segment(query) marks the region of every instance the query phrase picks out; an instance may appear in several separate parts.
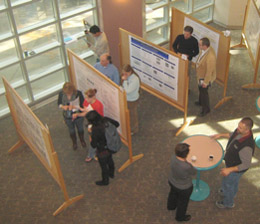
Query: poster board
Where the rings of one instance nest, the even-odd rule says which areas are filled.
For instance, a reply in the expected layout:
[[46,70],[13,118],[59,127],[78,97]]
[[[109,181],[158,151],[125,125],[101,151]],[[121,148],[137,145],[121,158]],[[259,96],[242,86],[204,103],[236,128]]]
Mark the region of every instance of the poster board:
[[[133,67],[140,77],[142,82],[141,85],[142,88],[152,94],[169,104],[186,113],[187,113],[187,106],[188,84],[188,62],[180,57],[176,54],[166,49],[156,45],[123,29],[119,28],[120,42],[120,58],[121,66],[125,64],[129,64]],[[170,88],[175,88],[176,94],[171,97],[164,88],[168,88],[167,85],[168,74],[166,66],[167,64],[170,66],[175,62],[175,68],[178,72],[174,74],[176,82],[168,82],[168,85],[171,85]],[[162,64],[163,66],[162,68],[158,67]],[[148,78],[152,79],[149,82]]]
[[203,37],[208,37],[212,44],[211,44],[215,51],[217,59],[217,71],[216,82],[223,86],[227,84],[228,73],[229,67],[230,57],[229,53],[230,45],[231,38],[224,36],[223,32],[217,30],[205,24],[193,17],[182,12],[175,8],[172,8],[172,17],[171,26],[170,41],[171,51],[172,49],[172,45],[174,41],[179,34],[182,34],[185,26],[188,25],[192,26],[194,30],[193,35],[195,37],[199,40]]
[[44,126],[28,106],[24,103],[22,99],[12,87],[4,77],[2,77],[5,88],[7,101],[9,106],[19,139],[19,141],[7,152],[11,153],[19,147],[25,142],[30,148],[59,185],[62,190],[64,195],[65,201],[53,214],[55,216],[72,204],[77,201],[84,197],[84,195],[79,195],[73,198],[69,198],[66,188],[63,176],[61,171],[59,162],[57,154],[54,150],[52,140],[48,128]]

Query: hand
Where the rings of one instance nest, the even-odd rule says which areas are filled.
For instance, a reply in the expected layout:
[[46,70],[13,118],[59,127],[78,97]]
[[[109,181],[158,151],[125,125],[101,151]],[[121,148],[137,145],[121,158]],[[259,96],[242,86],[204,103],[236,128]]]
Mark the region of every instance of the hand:
[[68,111],[68,106],[67,105],[63,105],[61,108],[66,111],[67,109]]
[[178,52],[177,55],[182,56],[182,54]]
[[212,139],[217,139],[221,137],[221,134],[217,134],[210,136]]
[[220,174],[223,176],[227,176],[233,171],[229,168],[222,168]]
[[203,81],[202,86],[202,88],[207,88],[207,83],[206,85]]
[[73,115],[72,113],[72,121],[76,119],[78,115],[76,114],[78,113],[74,113]]
[[89,31],[87,30],[84,31],[85,34],[89,34]]
[[122,80],[126,80],[127,78],[127,76],[126,75],[122,75],[121,78]]
[[90,46],[92,45],[88,43],[87,44],[89,48]]
[[72,110],[73,108],[73,106],[72,105],[68,105],[68,110]]

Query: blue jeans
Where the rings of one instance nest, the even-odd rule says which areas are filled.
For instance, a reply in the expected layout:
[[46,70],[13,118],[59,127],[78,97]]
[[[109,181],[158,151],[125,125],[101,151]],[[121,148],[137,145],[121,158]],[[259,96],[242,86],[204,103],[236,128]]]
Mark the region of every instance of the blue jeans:
[[83,127],[84,121],[84,117],[80,117],[78,118],[73,121],[72,120],[72,119],[65,118],[65,122],[68,128],[70,135],[72,135],[76,134],[76,130],[75,130],[77,127],[78,133],[80,133],[84,132],[84,125]]
[[91,143],[90,145],[88,153],[88,156],[87,157],[94,159],[94,158],[96,154],[96,149],[91,146]]
[[244,172],[239,173],[235,172],[233,172],[228,175],[229,176],[223,177],[222,182],[222,188],[224,196],[223,203],[223,205],[227,207],[231,207],[234,203],[234,198],[238,190],[239,181],[241,176],[242,176]]

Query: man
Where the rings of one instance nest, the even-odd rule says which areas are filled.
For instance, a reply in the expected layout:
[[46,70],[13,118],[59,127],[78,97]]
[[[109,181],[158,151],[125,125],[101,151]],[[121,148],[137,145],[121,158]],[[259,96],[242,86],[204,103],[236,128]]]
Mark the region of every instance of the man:
[[232,208],[235,206],[234,202],[234,198],[238,190],[238,186],[240,178],[249,168],[251,164],[251,160],[254,153],[255,144],[252,132],[253,123],[252,119],[248,117],[244,117],[239,123],[237,128],[232,134],[226,133],[213,135],[212,138],[217,139],[223,137],[229,138],[229,140],[226,148],[226,152],[224,157],[226,168],[223,168],[220,173],[223,177],[221,189],[219,189],[219,194],[224,195],[223,201],[216,201],[216,206],[219,208]]
[[183,34],[177,36],[174,42],[172,47],[173,47],[174,52],[180,55],[185,55],[189,61],[191,61],[193,56],[194,58],[199,52],[198,42],[196,38],[192,36],[193,30],[194,29],[190,26],[185,26]]
[[109,78],[115,83],[118,85],[120,85],[120,78],[118,70],[112,63],[111,56],[107,53],[100,55],[100,62],[96,63],[94,66],[95,68]]
[[208,38],[204,37],[205,38],[200,39],[199,43],[200,53],[196,63],[196,72],[199,90],[199,101],[195,102],[195,105],[202,106],[202,112],[198,115],[202,117],[204,116],[210,112],[210,107],[209,100],[208,89],[216,78],[216,56],[213,48],[211,47],[210,46],[210,42]]
[[188,163],[186,159],[190,149],[188,144],[184,143],[178,143],[175,148],[175,154],[172,158],[171,163],[171,168],[169,178],[169,184],[171,188],[169,194],[167,204],[167,210],[177,210],[175,219],[178,221],[188,221],[191,219],[191,215],[186,214],[187,209],[189,201],[191,195],[193,190],[192,177],[196,172],[195,168],[189,163]]
[[94,52],[98,57],[97,61],[99,61],[100,56],[105,53],[109,53],[109,47],[107,38],[105,33],[100,31],[100,28],[98,26],[95,25],[91,26],[89,32],[87,31],[84,32],[87,34],[90,32],[93,36],[95,41],[94,45],[91,45],[89,42],[88,45],[93,52],[94,50]]

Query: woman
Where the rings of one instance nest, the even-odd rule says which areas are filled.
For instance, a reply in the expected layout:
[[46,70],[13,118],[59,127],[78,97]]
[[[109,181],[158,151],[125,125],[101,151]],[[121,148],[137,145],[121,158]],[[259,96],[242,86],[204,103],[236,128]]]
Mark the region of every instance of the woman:
[[140,78],[129,64],[123,66],[121,79],[123,80],[122,85],[125,91],[126,91],[128,108],[130,113],[131,133],[132,135],[137,133],[139,131],[138,118],[137,108],[138,104],[139,96],[140,82]]
[[[75,117],[84,117],[89,111],[94,110],[98,112],[102,117],[104,116],[104,112],[103,105],[96,97],[97,90],[95,89],[87,89],[89,90],[85,91],[85,99],[83,105],[84,108],[83,108],[81,113],[79,113],[75,114]],[[95,148],[93,148],[90,144],[90,146],[87,158],[85,160],[86,162],[90,162],[95,158],[96,152]],[[88,132],[90,132],[90,130],[92,129],[88,128]]]
[[177,209],[175,219],[178,221],[189,221],[191,218],[191,216],[186,214],[187,209],[191,193],[192,193],[193,189],[192,178],[190,177],[196,173],[195,168],[189,163],[188,163],[186,159],[189,152],[189,145],[185,143],[179,143],[175,148],[175,154],[172,158],[171,163],[171,168],[169,178],[169,184],[171,188],[169,193],[167,205],[167,210],[173,210]]
[[107,125],[108,121],[117,127],[120,126],[118,122],[112,119],[106,117],[102,117],[97,111],[93,110],[89,112],[88,112],[86,116],[86,117],[88,121],[91,126],[91,145],[92,147],[97,149],[97,155],[98,159],[102,172],[102,180],[98,181],[96,181],[96,185],[103,186],[108,185],[109,183],[109,177],[114,179],[114,169],[115,171],[114,162],[112,156],[112,154],[108,148],[105,133],[105,129]]
[[86,147],[86,144],[84,138],[84,126],[83,128],[84,119],[85,118],[81,117],[74,119],[73,113],[74,114],[78,112],[79,112],[79,108],[83,106],[84,98],[81,92],[82,91],[77,90],[73,84],[69,82],[65,82],[63,86],[62,90],[59,94],[58,98],[58,102],[59,108],[61,108],[63,111],[64,120],[69,130],[70,136],[72,140],[73,145],[73,149],[76,150],[77,148],[77,142],[75,126],[77,128],[78,132],[78,133],[82,147]]

